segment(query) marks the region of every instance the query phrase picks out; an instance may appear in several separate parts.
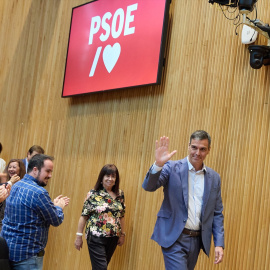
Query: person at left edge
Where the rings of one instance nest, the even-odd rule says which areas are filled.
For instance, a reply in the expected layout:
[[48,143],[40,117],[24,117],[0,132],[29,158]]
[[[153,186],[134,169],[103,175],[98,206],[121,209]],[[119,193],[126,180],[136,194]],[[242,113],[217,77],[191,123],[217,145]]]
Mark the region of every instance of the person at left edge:
[[[9,270],[11,269],[10,266],[8,252],[8,248],[5,240],[1,237],[0,238],[0,269],[3,270]],[[9,196],[11,188],[11,185],[1,184],[0,187],[0,212],[3,206],[2,202],[5,201],[8,196]]]
[[12,269],[17,270],[42,270],[43,266],[43,260],[44,252],[48,239],[48,233],[50,225],[59,226],[63,221],[64,217],[63,210],[69,203],[69,198],[60,195],[52,202],[48,193],[45,188],[52,175],[53,169],[53,157],[41,154],[37,154],[29,161],[27,173],[22,180],[16,183],[12,188],[9,196],[6,201],[6,207],[1,236],[6,240],[9,250],[9,258],[11,262]]
[[[4,170],[6,166],[6,164],[5,159],[4,161],[1,157],[0,160],[0,172],[1,174]],[[2,145],[0,141],[0,155],[2,151]]]
[[9,196],[11,188],[11,186],[9,185],[0,185],[0,209],[2,206],[2,202],[6,200],[5,199]]

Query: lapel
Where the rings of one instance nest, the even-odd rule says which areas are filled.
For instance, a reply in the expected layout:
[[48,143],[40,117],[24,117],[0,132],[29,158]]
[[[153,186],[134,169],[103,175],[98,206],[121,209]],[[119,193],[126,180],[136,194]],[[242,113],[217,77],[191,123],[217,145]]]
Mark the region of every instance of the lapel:
[[203,215],[208,201],[211,189],[212,183],[212,182],[211,176],[208,170],[206,173],[205,171],[204,180],[204,189],[203,202],[202,215]]
[[182,159],[184,160],[181,160],[180,169],[180,174],[182,185],[183,195],[186,208],[187,210],[188,208],[188,164],[186,159]]

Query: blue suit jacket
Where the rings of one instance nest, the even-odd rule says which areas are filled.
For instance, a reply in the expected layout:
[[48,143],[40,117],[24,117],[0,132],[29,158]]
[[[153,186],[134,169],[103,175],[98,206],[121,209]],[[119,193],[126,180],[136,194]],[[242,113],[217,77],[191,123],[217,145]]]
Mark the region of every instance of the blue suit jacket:
[[[149,170],[143,182],[143,188],[147,191],[154,191],[163,185],[164,199],[160,209],[157,215],[157,219],[152,237],[159,245],[166,248],[171,246],[178,239],[184,228],[188,218],[188,167],[187,158],[180,160],[167,162],[159,173],[151,174]],[[209,256],[212,233],[213,235],[215,246],[222,246],[224,249],[224,240],[223,213],[222,215],[223,208],[221,196],[220,177],[215,171],[208,167],[206,169],[204,180],[205,180],[201,220],[201,234],[204,252]]]
[[24,163],[26,171],[27,173],[27,167],[26,169],[27,161],[26,162],[27,158],[25,158],[20,160]]

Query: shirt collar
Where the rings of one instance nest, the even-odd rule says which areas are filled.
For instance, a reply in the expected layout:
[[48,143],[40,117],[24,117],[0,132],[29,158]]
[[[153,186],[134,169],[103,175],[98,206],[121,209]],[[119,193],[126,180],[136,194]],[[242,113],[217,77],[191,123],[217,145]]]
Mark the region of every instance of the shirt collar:
[[38,186],[39,184],[39,183],[37,179],[28,174],[25,174],[24,179],[29,180],[35,182]]
[[[191,171],[192,170],[196,172],[195,168],[193,166],[190,162],[188,157],[187,155],[187,160],[189,171]],[[207,171],[206,168],[205,164],[203,162],[203,166],[201,170],[197,171],[198,172],[204,171],[205,173]]]
[[[110,195],[104,187],[101,189],[104,193],[105,193],[109,195]],[[119,192],[117,193],[116,194],[116,198],[120,196],[120,192]]]

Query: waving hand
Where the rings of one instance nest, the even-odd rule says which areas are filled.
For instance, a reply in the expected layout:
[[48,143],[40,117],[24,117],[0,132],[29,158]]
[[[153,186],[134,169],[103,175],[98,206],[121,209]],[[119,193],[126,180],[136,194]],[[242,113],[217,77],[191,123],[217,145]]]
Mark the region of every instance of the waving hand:
[[162,167],[165,163],[171,159],[171,158],[177,151],[175,150],[170,153],[169,150],[169,138],[164,136],[160,138],[160,141],[156,140],[156,146],[155,153],[156,165],[160,167]]

